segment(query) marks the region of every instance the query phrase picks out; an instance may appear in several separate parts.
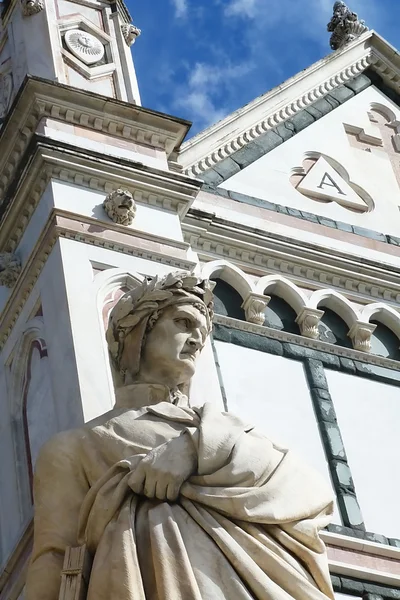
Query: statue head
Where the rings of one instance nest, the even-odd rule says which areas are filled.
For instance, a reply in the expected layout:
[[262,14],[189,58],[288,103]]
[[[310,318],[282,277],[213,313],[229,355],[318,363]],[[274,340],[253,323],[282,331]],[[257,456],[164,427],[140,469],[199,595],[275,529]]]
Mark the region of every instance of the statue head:
[[188,273],[172,273],[161,279],[146,280],[139,286],[123,295],[111,312],[108,330],[106,335],[111,359],[116,375],[116,385],[124,385],[136,382],[157,383],[166,385],[171,388],[183,388],[188,384],[195,371],[196,361],[212,328],[212,287],[209,282]]

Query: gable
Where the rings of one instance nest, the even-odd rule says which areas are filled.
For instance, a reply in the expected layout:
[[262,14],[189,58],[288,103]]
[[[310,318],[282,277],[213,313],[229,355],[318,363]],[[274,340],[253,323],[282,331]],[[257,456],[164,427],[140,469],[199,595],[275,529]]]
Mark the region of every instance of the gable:
[[[239,157],[240,163],[236,161],[236,153],[228,159],[236,163],[235,172],[228,175],[225,180],[214,184],[218,193],[234,192],[251,198],[279,205],[294,211],[303,211],[325,218],[329,221],[338,221],[362,228],[396,236],[400,235],[400,152],[400,136],[397,131],[400,114],[399,107],[373,84],[280,144],[256,158],[247,145],[248,165],[244,151]],[[221,178],[228,172],[223,163],[214,166]],[[256,151],[261,154],[260,145]]]

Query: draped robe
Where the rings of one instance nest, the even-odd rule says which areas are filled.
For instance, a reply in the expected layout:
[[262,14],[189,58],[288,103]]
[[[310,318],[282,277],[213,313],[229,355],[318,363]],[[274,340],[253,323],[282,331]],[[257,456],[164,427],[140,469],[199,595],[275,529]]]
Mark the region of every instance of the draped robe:
[[[168,390],[162,386],[140,384],[126,388],[114,409],[80,429],[59,434],[45,445],[39,457],[35,477],[35,521],[34,546],[26,589],[26,600],[58,600],[60,577],[66,547],[86,544],[93,558],[87,600],[291,600],[326,600],[333,597],[325,548],[318,531],[329,523],[333,508],[331,491],[318,474],[298,460],[291,452],[278,447],[253,427],[229,413],[219,413],[211,403],[195,409],[173,404]],[[178,500],[173,503],[137,496],[129,486],[130,476],[138,463],[150,450],[184,433],[191,434],[197,453],[198,470],[182,487]]]

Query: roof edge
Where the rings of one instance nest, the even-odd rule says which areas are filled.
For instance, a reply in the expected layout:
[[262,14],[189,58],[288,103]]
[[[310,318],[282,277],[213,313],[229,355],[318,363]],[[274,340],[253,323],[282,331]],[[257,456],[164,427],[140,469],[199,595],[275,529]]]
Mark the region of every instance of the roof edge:
[[[286,121],[302,110],[324,97],[333,90],[357,77],[369,68],[376,72],[391,89],[396,92],[400,91],[400,53],[376,32],[372,30],[366,32],[356,40],[344,48],[332,53],[286,81],[282,84],[229,115],[223,120],[208,128],[183,144],[179,156],[179,162],[188,176],[200,177],[206,171],[278,125]],[[288,92],[292,99],[288,102]]]

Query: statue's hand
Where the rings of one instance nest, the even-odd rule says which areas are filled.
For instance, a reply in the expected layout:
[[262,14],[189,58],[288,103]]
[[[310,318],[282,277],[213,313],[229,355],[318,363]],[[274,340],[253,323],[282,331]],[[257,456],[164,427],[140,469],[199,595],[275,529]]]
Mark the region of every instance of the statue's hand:
[[188,432],[165,443],[149,452],[141,461],[129,477],[129,485],[134,492],[140,495],[144,495],[149,498],[156,498],[160,500],[176,501],[182,485],[197,469],[197,456],[195,448]]

